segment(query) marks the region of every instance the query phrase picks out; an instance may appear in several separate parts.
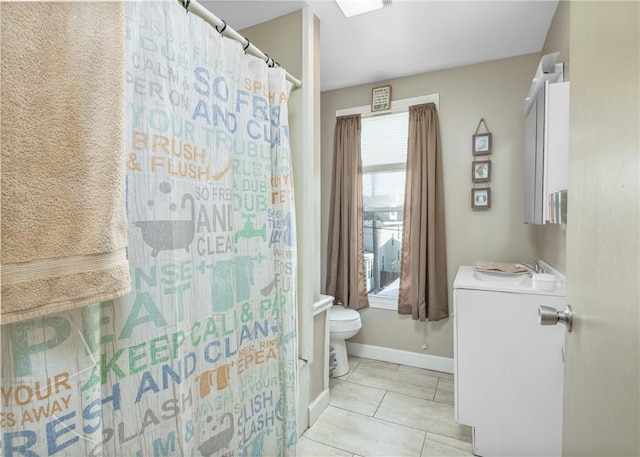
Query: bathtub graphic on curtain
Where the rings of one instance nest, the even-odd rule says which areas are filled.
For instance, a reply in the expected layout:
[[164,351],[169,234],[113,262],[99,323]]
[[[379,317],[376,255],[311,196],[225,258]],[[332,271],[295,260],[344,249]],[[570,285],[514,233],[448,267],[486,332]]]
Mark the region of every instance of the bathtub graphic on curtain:
[[295,218],[289,144],[287,100],[291,89],[282,70],[268,68],[262,60],[244,54],[241,44],[221,37],[215,29],[174,2],[127,3],[127,65],[127,201],[132,292],[125,298],[7,326],[2,329],[1,455],[6,456],[204,456],[295,455],[297,386],[296,373]]
[[[196,221],[195,216],[195,203],[191,194],[185,193],[182,197],[181,208],[185,208],[186,203],[190,209],[187,219],[149,220],[139,221],[134,224],[141,229],[142,237],[144,242],[153,249],[151,255],[152,257],[156,257],[160,251],[165,250],[184,249],[189,253],[190,246],[194,238]],[[170,182],[161,182],[159,187],[160,191],[167,190],[164,192],[169,193],[171,189]],[[175,211],[177,207],[176,203],[171,203],[169,207],[171,211]],[[155,201],[149,200],[148,205],[153,206]]]

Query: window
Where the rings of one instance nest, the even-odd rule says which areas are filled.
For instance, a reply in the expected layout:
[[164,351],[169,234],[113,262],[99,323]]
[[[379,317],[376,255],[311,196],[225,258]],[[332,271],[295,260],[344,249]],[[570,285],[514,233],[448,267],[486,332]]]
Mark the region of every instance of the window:
[[393,100],[391,109],[383,114],[372,114],[368,105],[335,111],[337,116],[361,114],[361,146],[363,174],[364,232],[364,251],[366,274],[366,288],[369,294],[370,307],[397,310],[397,302],[401,261],[402,230],[408,133],[408,106],[432,102],[439,106],[439,94],[430,95],[401,100]]
[[367,284],[368,295],[382,298],[397,299],[398,295],[400,270],[400,256],[402,236],[402,220],[404,200],[408,128],[408,109],[401,112],[362,118],[361,141],[363,177],[364,227],[364,243],[365,257],[371,258],[371,277]]

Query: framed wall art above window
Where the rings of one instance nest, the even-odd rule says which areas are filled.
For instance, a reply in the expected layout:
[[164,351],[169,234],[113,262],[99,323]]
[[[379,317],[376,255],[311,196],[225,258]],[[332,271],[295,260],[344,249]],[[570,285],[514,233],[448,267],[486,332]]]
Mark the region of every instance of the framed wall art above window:
[[391,98],[392,90],[391,85],[384,85],[386,86],[375,87],[372,89],[371,106],[371,111],[373,112],[389,110],[391,107]]

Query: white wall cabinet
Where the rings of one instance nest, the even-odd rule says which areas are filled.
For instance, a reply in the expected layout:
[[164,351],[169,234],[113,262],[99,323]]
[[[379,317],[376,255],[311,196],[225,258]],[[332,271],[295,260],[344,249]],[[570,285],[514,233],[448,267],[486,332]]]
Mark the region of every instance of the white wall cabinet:
[[486,457],[499,456],[561,456],[562,447],[563,361],[564,326],[540,326],[538,322],[538,305],[545,305],[563,309],[567,300],[563,297],[534,294],[514,293],[456,288],[454,294],[455,412],[457,422],[473,427],[473,454]]
[[[551,220],[550,214],[549,195],[553,193],[568,189],[568,154],[569,132],[569,82],[553,82],[553,80],[547,80],[533,88],[526,102],[525,141],[525,189],[524,222],[530,224],[544,224]],[[562,74],[561,70],[554,74],[558,79]],[[556,64],[561,68],[562,64]]]
[[547,133],[545,143],[544,157],[545,195],[568,189],[569,137],[569,101],[570,83],[566,81],[548,85],[546,93],[546,118],[545,129]]
[[535,224],[539,224],[543,223],[543,184],[544,178],[543,174],[544,166],[544,123],[545,101],[545,91],[544,88],[539,91],[532,104],[529,111],[526,116],[525,131],[525,223]]

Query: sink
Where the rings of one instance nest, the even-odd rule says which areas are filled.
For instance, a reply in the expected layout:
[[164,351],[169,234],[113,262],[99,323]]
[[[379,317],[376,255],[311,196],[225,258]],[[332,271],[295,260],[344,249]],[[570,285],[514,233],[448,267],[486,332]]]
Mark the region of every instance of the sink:
[[477,269],[473,266],[461,266],[454,282],[454,288],[472,290],[480,290],[541,295],[558,295],[564,296],[566,276],[545,263],[544,264],[546,273],[517,273],[517,274]]
[[489,284],[493,284],[501,286],[529,286],[531,283],[531,277],[527,274],[510,274],[497,272],[477,271],[473,271],[473,278],[479,281]]

